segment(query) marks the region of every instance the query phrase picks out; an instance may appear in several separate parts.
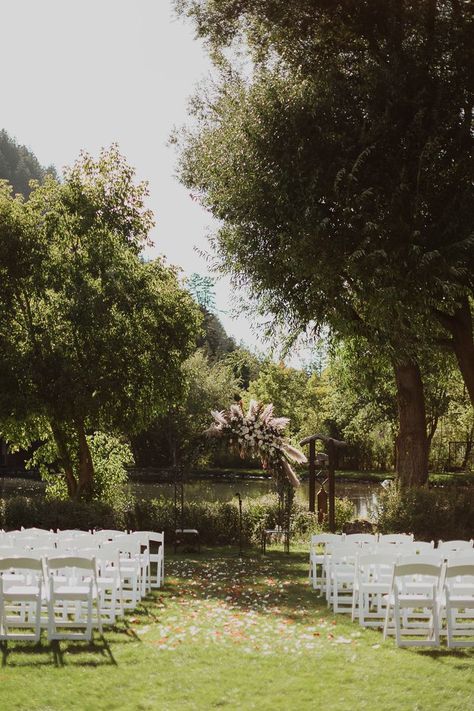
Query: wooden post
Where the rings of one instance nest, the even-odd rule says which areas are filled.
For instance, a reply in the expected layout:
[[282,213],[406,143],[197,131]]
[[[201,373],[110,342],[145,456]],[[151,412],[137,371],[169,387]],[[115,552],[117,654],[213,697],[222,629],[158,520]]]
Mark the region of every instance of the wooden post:
[[336,456],[334,439],[328,439],[327,444],[327,451],[329,459],[328,466],[329,490],[328,494],[329,496],[329,529],[333,534],[335,531],[335,470],[336,464],[335,460]]
[[327,480],[322,483],[321,489],[318,494],[317,498],[318,508],[318,523],[322,524],[327,516],[328,500],[327,491],[326,493],[325,487],[327,483]]
[[309,512],[315,512],[316,490],[316,474],[315,451],[315,440],[311,440],[309,444]]
[[[329,521],[329,527],[331,532],[335,532],[335,471],[337,464],[336,448],[346,446],[345,442],[335,440],[323,434],[318,433],[305,438],[300,442],[300,446],[310,445],[310,511],[314,509],[314,499],[311,498],[311,466],[312,454],[314,451],[314,440],[321,440],[326,446],[328,458],[328,475]],[[323,496],[318,497],[318,507],[320,499],[323,504]],[[313,504],[313,509],[311,509],[311,504]],[[314,459],[314,467],[315,465],[315,457]]]

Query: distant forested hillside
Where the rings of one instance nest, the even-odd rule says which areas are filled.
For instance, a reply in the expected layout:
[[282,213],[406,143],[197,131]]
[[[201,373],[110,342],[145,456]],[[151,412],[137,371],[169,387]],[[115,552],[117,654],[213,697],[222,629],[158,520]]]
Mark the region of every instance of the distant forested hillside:
[[20,145],[4,130],[0,130],[0,179],[7,179],[12,185],[15,193],[21,193],[27,197],[30,192],[29,181],[33,179],[42,181],[47,173],[56,174],[55,168],[51,166],[46,168],[41,165],[35,155],[26,146]]

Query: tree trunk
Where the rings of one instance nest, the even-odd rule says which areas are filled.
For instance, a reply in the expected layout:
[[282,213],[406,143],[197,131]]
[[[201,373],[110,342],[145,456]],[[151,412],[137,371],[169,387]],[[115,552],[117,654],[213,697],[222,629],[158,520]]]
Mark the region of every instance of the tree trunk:
[[64,474],[66,482],[69,497],[74,498],[77,494],[78,488],[76,478],[74,474],[74,469],[68,449],[65,436],[60,427],[55,422],[50,422],[51,428],[59,456],[61,465],[64,470]]
[[83,421],[76,421],[76,430],[78,435],[79,449],[78,447],[79,463],[79,476],[78,495],[86,497],[92,497],[94,480],[94,469],[90,449],[88,444]]
[[446,314],[440,311],[436,311],[436,317],[443,327],[450,333],[452,338],[451,344],[457,359],[460,370],[473,407],[474,407],[474,341],[472,315],[469,300],[466,294],[460,305],[453,315]]
[[420,370],[417,364],[409,359],[402,362],[394,362],[394,368],[397,391],[397,399],[399,419],[399,431],[396,442],[397,448],[397,471],[399,482],[402,487],[420,486],[426,483],[428,478],[428,456],[429,448],[426,430],[426,417],[423,387]]

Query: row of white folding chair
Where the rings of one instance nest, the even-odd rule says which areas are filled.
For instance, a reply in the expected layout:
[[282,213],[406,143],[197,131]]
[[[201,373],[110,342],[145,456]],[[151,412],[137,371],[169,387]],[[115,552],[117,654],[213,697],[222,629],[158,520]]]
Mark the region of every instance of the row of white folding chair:
[[310,547],[309,575],[311,584],[315,590],[323,591],[326,583],[324,565],[326,560],[327,552],[326,548],[332,544],[339,545],[345,544],[370,545],[381,545],[388,544],[401,545],[413,543],[413,534],[316,534],[311,536]]
[[135,607],[141,596],[151,589],[161,587],[164,574],[164,532],[138,531],[127,534],[114,532],[114,537],[108,536],[106,531],[102,537],[97,535],[63,540],[57,543],[58,549],[72,552],[90,548],[96,545],[98,549],[106,548],[117,551],[122,564],[122,573],[128,573],[124,582],[124,589],[126,601],[125,606],[131,608]]
[[[398,566],[433,566],[439,572],[445,564],[445,557],[442,551],[435,550],[413,556],[407,555],[398,549],[391,554],[388,550],[382,554],[359,554],[356,565],[353,594],[352,619],[357,618],[362,626],[380,626],[387,614],[387,601],[394,599],[393,584],[393,570]],[[461,630],[454,634],[460,634],[467,630],[474,634],[473,617],[469,610],[474,604],[474,586],[471,584],[467,591],[462,585],[453,588],[453,595],[449,599],[449,589],[446,595],[448,601],[444,606],[451,610],[451,616],[446,631],[440,626],[440,610],[430,611],[431,602],[423,612],[417,612],[416,625],[424,629],[423,621],[429,620],[442,633],[446,632],[450,638],[450,629]],[[408,634],[414,627],[413,613],[408,612],[411,596],[415,595],[415,601],[419,601],[419,595],[433,598],[431,580],[427,584],[423,571],[419,569],[414,581],[406,582],[403,589],[406,597],[401,599],[405,608],[401,618],[404,626],[398,627],[398,643],[403,634]],[[463,566],[474,567],[474,549],[451,552],[448,558],[447,569],[460,571]],[[465,603],[469,611],[453,613],[455,604],[459,605],[461,601]],[[338,598],[336,593],[335,598],[335,608],[343,612],[338,605]],[[464,624],[459,622],[460,617],[467,620]],[[406,575],[413,573],[412,568]]]
[[149,553],[149,558],[145,585],[147,589],[160,587],[164,577],[164,538],[163,533],[148,531],[134,532],[128,535],[126,531],[115,530],[83,531],[73,529],[60,531],[56,533],[40,529],[25,529],[12,532],[0,537],[0,550],[8,546],[20,545],[30,549],[47,548],[55,545],[58,550],[71,550],[82,547],[95,547],[98,543],[112,541],[120,539],[124,536],[131,535],[139,538],[142,548],[150,550],[150,545],[157,549]]
[[[422,560],[438,565],[444,561],[443,553],[432,548],[427,547],[416,546],[417,550],[413,550],[410,546],[396,547],[379,546],[378,550],[374,549],[361,552],[356,561],[352,594],[352,619],[357,619],[362,627],[380,627],[385,617],[386,597],[390,591],[394,565],[414,555],[416,560]],[[350,590],[345,595],[350,596]]]
[[[38,559],[42,557],[50,558],[54,556],[73,556],[96,558],[98,565],[97,585],[100,598],[101,615],[105,623],[114,623],[118,611],[123,614],[124,608],[134,609],[144,593],[152,587],[160,587],[163,578],[164,562],[164,538],[163,533],[148,531],[134,533],[129,535],[117,532],[114,541],[107,540],[109,536],[105,536],[103,541],[89,534],[59,540],[55,546],[39,546],[33,549],[29,547],[29,538],[24,539],[25,546],[12,545],[0,555],[8,555],[29,556]],[[150,553],[150,546],[156,544],[158,551]]]
[[[41,627],[47,626],[49,640],[70,639],[91,639],[93,627],[97,627],[102,634],[102,624],[96,566],[96,559],[76,556],[42,558],[31,556],[17,556],[0,558],[0,639],[26,639],[39,640]],[[27,628],[31,632],[19,632]]]
[[[368,593],[369,587],[361,586],[366,594],[360,597],[358,591],[358,583],[368,582],[367,576],[375,583],[374,576],[377,581],[377,604],[378,614],[374,615],[374,619],[380,619],[380,613],[382,609],[382,595],[388,593],[391,569],[396,561],[409,556],[427,557],[435,563],[443,563],[446,554],[433,548],[429,543],[421,542],[414,542],[409,545],[396,546],[389,544],[383,544],[359,546],[354,544],[349,547],[344,544],[338,546],[334,545],[328,545],[323,565],[327,605],[333,607],[335,613],[352,612],[353,618],[361,604],[365,613],[369,611],[368,605],[373,602]],[[364,566],[359,565],[361,557],[364,562]],[[375,561],[371,567],[370,560]],[[381,574],[385,569],[385,575]]]
[[103,542],[122,540],[128,535],[139,539],[143,554],[148,555],[145,578],[143,584],[144,590],[161,587],[164,576],[164,536],[162,532],[146,531],[133,532],[129,534],[125,531],[116,530],[82,531],[73,529],[60,531],[56,533],[40,529],[25,529],[12,532],[4,538],[0,538],[0,549],[18,544],[27,548],[34,549],[42,548],[46,550],[55,545],[58,550],[73,551],[81,547],[92,548]]
[[[322,592],[326,589],[326,596],[330,602],[330,595],[328,598],[328,570],[330,566],[333,549],[336,549],[339,554],[356,552],[363,550],[366,552],[381,553],[385,551],[391,553],[395,550],[401,550],[419,553],[425,550],[433,548],[433,542],[429,543],[425,542],[415,542],[408,538],[405,540],[401,540],[390,542],[386,541],[380,542],[371,540],[341,541],[334,539],[326,541],[320,552],[315,552],[313,547],[310,557],[310,580],[314,589]],[[319,541],[316,545],[321,545]]]
[[[441,634],[446,634],[448,647],[474,647],[474,558],[472,554],[462,556],[459,550],[456,555],[446,562],[432,562],[428,560],[402,559],[394,566],[392,585],[387,600],[384,637],[391,633],[395,634],[398,646],[439,646]],[[442,624],[446,619],[446,629]]]

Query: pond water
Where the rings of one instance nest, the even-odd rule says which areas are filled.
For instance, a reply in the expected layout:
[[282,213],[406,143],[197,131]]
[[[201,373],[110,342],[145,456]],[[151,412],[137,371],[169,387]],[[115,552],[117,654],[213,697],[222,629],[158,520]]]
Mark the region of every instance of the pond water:
[[[255,498],[273,491],[271,482],[267,479],[236,479],[230,480],[200,479],[196,478],[186,481],[184,489],[185,500],[206,501],[231,501],[238,491],[243,498]],[[354,503],[356,518],[372,518],[380,494],[383,490],[380,484],[374,483],[336,481],[336,496],[348,498]],[[21,495],[26,496],[32,496],[39,495],[45,488],[41,481],[15,477],[0,477],[0,497]],[[170,499],[174,498],[174,483],[158,482],[132,482],[130,486],[131,490],[137,497],[150,498],[162,496]],[[297,491],[296,498],[302,502],[308,503],[308,484],[306,480]]]

